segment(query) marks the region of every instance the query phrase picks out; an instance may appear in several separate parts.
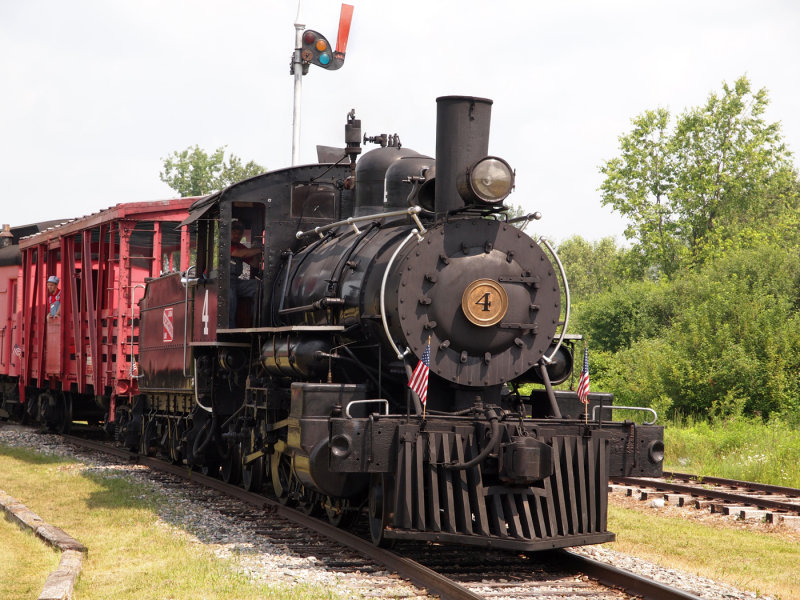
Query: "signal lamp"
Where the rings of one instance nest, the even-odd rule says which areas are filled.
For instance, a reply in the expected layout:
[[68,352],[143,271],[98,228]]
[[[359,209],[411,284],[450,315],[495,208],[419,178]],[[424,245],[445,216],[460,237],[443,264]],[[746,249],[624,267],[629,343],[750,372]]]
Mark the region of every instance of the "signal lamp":
[[307,30],[303,33],[302,40],[301,57],[305,64],[314,64],[329,70],[338,69],[342,64],[344,60],[344,54],[332,52],[331,47],[328,41],[323,35],[316,31],[312,30]]
[[514,172],[506,161],[497,157],[488,156],[479,160],[466,170],[465,174],[459,178],[458,185],[459,194],[469,204],[477,204],[481,203],[494,204],[502,202],[511,192],[514,186]]

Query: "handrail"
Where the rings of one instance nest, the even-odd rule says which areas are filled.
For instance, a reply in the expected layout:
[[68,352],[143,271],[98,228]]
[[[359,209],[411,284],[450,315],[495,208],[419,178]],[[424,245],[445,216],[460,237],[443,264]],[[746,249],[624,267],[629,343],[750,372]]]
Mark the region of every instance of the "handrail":
[[388,340],[398,359],[402,360],[406,354],[401,352],[394,342],[389,331],[388,324],[386,317],[385,298],[385,291],[388,275],[395,260],[400,251],[410,239],[416,235],[419,236],[419,232],[415,227],[408,235],[397,247],[391,257],[385,269],[381,283],[380,296],[381,320]]
[[133,332],[134,328],[133,326],[134,316],[135,294],[135,290],[138,288],[145,288],[145,284],[136,284],[131,287],[131,322],[130,345],[130,379],[137,379],[141,377],[141,375],[135,375],[135,369],[133,345]]
[[355,233],[361,233],[355,224],[359,222],[370,221],[379,218],[402,216],[410,216],[413,220],[419,232],[423,234],[427,231],[417,216],[423,209],[418,206],[414,206],[407,209],[374,214],[357,217],[353,217],[323,226],[316,227],[313,230],[299,231],[295,234],[297,239],[316,233],[321,237],[323,232],[346,225],[350,225],[353,229]]
[[355,400],[348,403],[345,408],[345,413],[348,418],[353,418],[350,412],[350,407],[355,404],[382,403],[385,408],[384,416],[389,414],[389,404],[388,400],[382,399],[367,399],[365,400]]
[[557,343],[552,353],[548,356],[541,357],[549,364],[553,362],[553,358],[558,351],[566,335],[570,314],[570,307],[571,301],[569,287],[565,270],[555,250],[546,239],[542,237],[538,240],[545,245],[552,255],[555,260],[561,275],[562,281],[564,286],[566,307],[564,320],[561,333]]
[[[195,377],[193,383],[194,398],[197,405],[199,407],[205,411],[211,413],[213,412],[213,408],[204,406],[200,401],[197,391],[197,377]],[[197,373],[197,361],[196,357],[194,361],[195,365],[195,373]]]
[[188,323],[189,317],[188,310],[189,302],[188,293],[189,287],[197,284],[198,278],[191,279],[189,276],[190,271],[194,269],[196,270],[196,265],[192,265],[187,268],[181,278],[181,283],[185,289],[184,320],[183,359],[183,376],[188,379],[189,375],[186,363],[188,343]]
[[652,425],[656,423],[657,419],[657,413],[654,409],[646,407],[620,406],[618,405],[595,405],[592,410],[592,420],[597,420],[597,413],[599,409],[620,410],[629,410],[649,412],[653,415],[652,421],[643,421],[643,425]]

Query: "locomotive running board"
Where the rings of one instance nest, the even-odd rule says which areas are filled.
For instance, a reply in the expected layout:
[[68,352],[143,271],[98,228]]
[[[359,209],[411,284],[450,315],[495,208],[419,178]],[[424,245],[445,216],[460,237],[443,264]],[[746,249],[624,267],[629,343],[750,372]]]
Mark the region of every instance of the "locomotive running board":
[[228,334],[255,333],[276,333],[299,332],[341,332],[345,330],[345,326],[331,325],[308,326],[302,325],[290,325],[292,326],[269,327],[239,328],[221,328],[217,329],[217,333]]

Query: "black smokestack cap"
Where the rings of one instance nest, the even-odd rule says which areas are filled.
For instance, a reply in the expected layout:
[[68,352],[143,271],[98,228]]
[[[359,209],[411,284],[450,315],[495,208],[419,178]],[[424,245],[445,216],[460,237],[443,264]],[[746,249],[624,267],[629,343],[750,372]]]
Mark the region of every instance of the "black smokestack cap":
[[437,98],[435,209],[438,216],[463,207],[464,203],[457,190],[457,179],[471,164],[488,155],[488,147],[492,100],[483,98],[464,96],[446,96]]

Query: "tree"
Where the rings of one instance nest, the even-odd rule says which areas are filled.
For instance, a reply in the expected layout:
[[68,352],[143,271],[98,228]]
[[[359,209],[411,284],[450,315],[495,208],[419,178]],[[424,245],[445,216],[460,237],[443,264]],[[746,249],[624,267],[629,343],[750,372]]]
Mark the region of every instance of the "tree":
[[218,148],[213,154],[209,155],[197,145],[181,151],[175,151],[163,161],[163,170],[159,175],[161,180],[183,197],[204,195],[221,189],[244,179],[263,173],[267,170],[253,161],[244,164],[241,158],[231,154],[226,163],[224,155],[226,146]]
[[573,304],[577,304],[586,301],[593,295],[607,291],[624,280],[625,266],[624,262],[625,250],[617,247],[615,240],[609,236],[598,241],[590,242],[579,236],[574,236],[559,244],[558,249],[559,256],[565,267]]
[[723,95],[711,94],[705,106],[687,111],[678,121],[674,135],[675,188],[672,195],[684,242],[695,251],[707,237],[720,227],[737,227],[761,218],[769,207],[771,185],[779,174],[791,169],[791,156],[781,139],[779,123],[766,124],[763,115],[769,103],[766,88],[753,92],[747,77],[740,77],[732,87],[723,82]]
[[603,205],[610,205],[630,220],[624,234],[629,239],[634,239],[638,241],[635,251],[646,265],[657,265],[668,277],[675,270],[678,249],[676,224],[673,218],[674,210],[670,203],[670,196],[673,190],[674,171],[670,135],[668,131],[669,113],[666,109],[660,108],[654,111],[648,111],[632,119],[633,129],[629,134],[620,137],[621,155],[608,161],[600,170],[606,177],[601,186]]
[[602,164],[600,171],[606,176],[600,188],[603,203],[610,206],[630,220],[624,235],[635,242],[633,251],[639,255],[645,267],[652,267],[657,275],[673,276],[681,266],[699,263],[709,244],[717,246],[723,244],[743,227],[762,221],[765,215],[778,215],[787,208],[797,208],[797,177],[792,168],[791,155],[782,142],[779,123],[768,123],[762,118],[768,103],[767,90],[752,91],[749,79],[741,76],[732,87],[725,83],[721,94],[712,93],[704,106],[687,110],[677,118],[674,128],[669,127],[669,113],[664,109],[648,111],[633,119],[633,130],[620,138],[621,155]]

